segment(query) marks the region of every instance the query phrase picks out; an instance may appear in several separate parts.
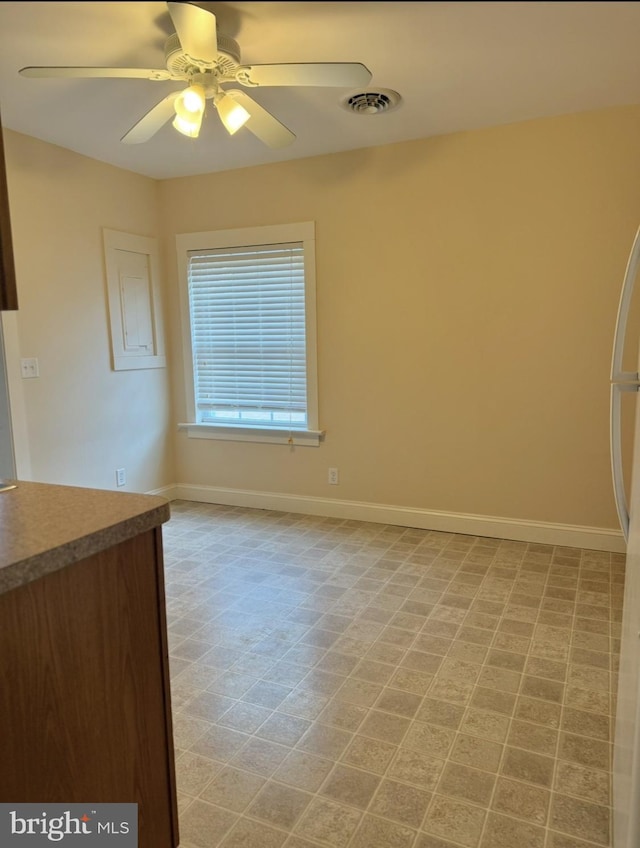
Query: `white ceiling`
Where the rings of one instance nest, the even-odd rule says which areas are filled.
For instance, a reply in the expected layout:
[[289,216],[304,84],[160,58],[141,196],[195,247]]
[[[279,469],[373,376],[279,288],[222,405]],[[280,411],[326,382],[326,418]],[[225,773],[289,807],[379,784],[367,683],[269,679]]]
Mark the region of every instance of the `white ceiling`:
[[271,151],[245,128],[230,138],[213,110],[208,109],[199,139],[187,139],[167,124],[149,141],[140,145],[123,145],[119,140],[152,106],[181,83],[128,79],[25,79],[17,71],[27,65],[80,65],[164,68],[164,41],[173,30],[165,2],[0,2],[0,108],[4,126],[120,167],[158,179],[251,166],[604,107],[640,103],[640,2],[202,2],[197,4],[217,15],[218,30],[238,40],[243,64],[291,62],[362,62],[373,72],[371,83],[362,90],[393,89],[404,98],[399,109],[372,116],[346,112],[341,100],[357,91],[332,88],[251,88],[250,94],[298,136],[292,146]]

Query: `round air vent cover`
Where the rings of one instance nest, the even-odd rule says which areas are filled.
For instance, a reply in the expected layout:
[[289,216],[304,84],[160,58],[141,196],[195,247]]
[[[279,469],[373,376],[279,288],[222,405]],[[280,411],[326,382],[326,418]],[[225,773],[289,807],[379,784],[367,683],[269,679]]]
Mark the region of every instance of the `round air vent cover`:
[[378,89],[380,90],[363,91],[349,96],[343,100],[343,105],[346,110],[359,114],[370,115],[379,114],[390,111],[398,106],[401,101],[401,97],[399,93],[395,91],[387,89]]

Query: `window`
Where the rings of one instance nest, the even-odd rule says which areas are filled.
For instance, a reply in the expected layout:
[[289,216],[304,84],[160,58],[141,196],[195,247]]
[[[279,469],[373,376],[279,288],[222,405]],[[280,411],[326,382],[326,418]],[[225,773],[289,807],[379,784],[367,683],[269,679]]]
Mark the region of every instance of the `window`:
[[322,433],[318,430],[317,407],[315,333],[315,263],[313,222],[280,226],[179,235],[177,241],[180,274],[189,421],[185,426],[191,437],[318,444]]

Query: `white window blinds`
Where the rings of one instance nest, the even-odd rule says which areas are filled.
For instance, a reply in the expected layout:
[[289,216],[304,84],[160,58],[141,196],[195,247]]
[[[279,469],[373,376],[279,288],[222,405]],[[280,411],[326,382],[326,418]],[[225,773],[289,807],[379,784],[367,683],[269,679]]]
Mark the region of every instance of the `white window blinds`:
[[304,249],[303,242],[225,248],[189,252],[188,274],[196,414],[199,423],[291,429],[307,427]]

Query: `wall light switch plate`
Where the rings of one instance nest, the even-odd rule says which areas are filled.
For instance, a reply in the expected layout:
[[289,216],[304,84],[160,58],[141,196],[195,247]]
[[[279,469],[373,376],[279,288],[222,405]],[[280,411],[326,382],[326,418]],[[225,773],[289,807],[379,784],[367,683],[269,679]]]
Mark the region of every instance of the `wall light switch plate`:
[[37,358],[21,358],[21,375],[23,379],[39,378],[39,364]]

